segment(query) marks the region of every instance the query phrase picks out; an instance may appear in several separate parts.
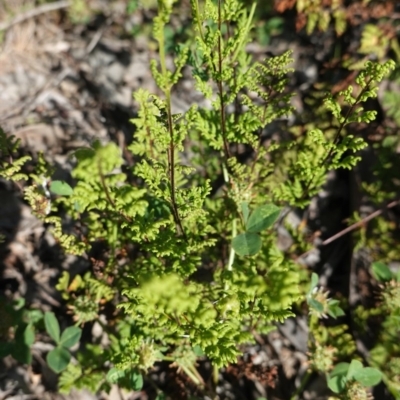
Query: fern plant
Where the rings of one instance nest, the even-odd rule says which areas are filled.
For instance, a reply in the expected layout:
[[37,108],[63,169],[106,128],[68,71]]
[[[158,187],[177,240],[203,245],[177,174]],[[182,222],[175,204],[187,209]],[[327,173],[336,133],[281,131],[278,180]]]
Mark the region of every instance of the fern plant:
[[20,142],[15,136],[11,135],[7,135],[0,126],[0,177],[6,180],[10,180],[16,182],[28,179],[27,175],[21,172],[21,170],[25,163],[31,159],[29,156],[17,157],[16,156],[17,149],[19,148]]
[[[66,392],[72,387],[89,387],[93,390],[107,389],[112,382],[130,388],[139,388],[146,373],[157,361],[166,360],[182,367],[196,383],[203,384],[194,366],[199,353],[207,356],[216,368],[235,362],[241,352],[240,345],[253,341],[256,333],[267,333],[279,322],[293,315],[292,305],[303,297],[299,287],[300,268],[289,255],[277,249],[274,227],[283,207],[305,207],[324,184],[329,169],[352,168],[359,159],[358,152],[367,145],[365,141],[346,132],[351,123],[370,122],[376,113],[363,110],[362,105],[368,98],[376,96],[377,85],[394,66],[390,61],[384,64],[367,63],[356,82],[336,98],[327,93],[323,105],[333,115],[332,130],[325,132],[316,127],[303,136],[271,137],[265,129],[271,122],[282,119],[292,112],[288,87],[291,58],[290,52],[256,62],[247,51],[255,5],[247,12],[239,0],[206,1],[191,0],[194,40],[178,45],[170,70],[164,34],[173,12],[174,0],[159,0],[153,35],[158,44],[159,59],[151,62],[151,70],[161,94],[157,95],[141,89],[134,95],[140,111],[132,121],[136,128],[134,139],[129,148],[134,160],[133,167],[128,166],[119,148],[113,143],[103,145],[98,142],[75,152],[76,165],[72,173],[74,185],[50,186],[50,191],[57,195],[45,212],[37,212],[38,216],[54,226],[54,233],[66,252],[83,255],[92,261],[96,276],[88,274],[81,278],[63,275],[58,285],[78,325],[98,321],[108,339],[106,350],[99,342],[88,345],[77,357],[78,363],[70,363],[60,378],[61,389]],[[183,114],[172,113],[171,96],[182,75],[182,70],[190,67],[197,90],[208,100],[209,107],[198,107],[195,103]],[[34,209],[43,195],[37,190],[39,183],[26,191],[26,197]],[[61,206],[73,223],[69,231],[63,229],[61,218],[55,212]],[[100,355],[97,365],[88,365],[86,354]],[[50,182],[50,172],[43,166],[40,176]],[[92,256],[95,244],[103,248],[101,256]]]

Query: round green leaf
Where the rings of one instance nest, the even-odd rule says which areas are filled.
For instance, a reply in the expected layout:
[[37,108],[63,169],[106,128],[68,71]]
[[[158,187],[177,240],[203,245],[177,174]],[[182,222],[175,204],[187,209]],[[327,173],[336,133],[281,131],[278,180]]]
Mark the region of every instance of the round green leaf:
[[313,291],[315,287],[317,287],[319,279],[319,278],[317,274],[313,272],[311,276],[311,284],[310,288],[309,293],[313,293],[311,292]]
[[80,339],[82,333],[81,329],[75,326],[71,326],[67,328],[66,328],[62,334],[61,337],[60,341],[60,345],[69,348],[75,345]]
[[32,324],[24,324],[24,323],[20,325],[19,324],[15,332],[15,341],[17,345],[18,346],[22,346],[24,345],[29,348],[33,343],[34,342],[35,336],[34,328]]
[[335,393],[341,393],[345,388],[345,387],[347,380],[347,375],[349,368],[350,364],[348,363],[344,363],[344,362],[336,365],[330,374],[328,380],[328,387]]
[[363,366],[361,362],[357,360],[352,360],[349,366],[347,374],[347,380],[352,380],[357,372],[363,369]]
[[135,371],[131,371],[130,373],[130,377],[131,389],[137,391],[142,389],[143,385],[143,378],[141,374]]
[[24,298],[19,298],[21,299],[18,299],[14,302],[15,306],[15,310],[19,310],[23,308],[25,306],[26,302]]
[[123,378],[125,375],[125,371],[117,369],[118,368],[112,367],[108,372],[106,376],[106,380],[110,383],[112,384],[117,383],[119,379]]
[[53,312],[46,312],[44,318],[46,330],[47,332],[54,341],[58,344],[60,340],[60,329],[59,324]]
[[354,379],[357,381],[362,385],[366,387],[374,386],[376,385],[381,381],[382,377],[382,373],[378,370],[374,368],[368,367],[360,369],[354,373]]
[[73,190],[70,185],[63,181],[55,180],[57,181],[52,181],[50,185],[50,191],[54,194],[62,196],[69,196],[73,194]]
[[244,221],[245,225],[247,223],[249,214],[249,204],[247,202],[242,202],[241,205],[241,207]]
[[56,348],[50,351],[47,355],[46,359],[49,366],[54,372],[59,373],[63,371],[68,365],[70,361],[71,357],[71,356],[68,350],[62,347],[56,347]]
[[346,383],[346,377],[342,375],[340,375],[329,378],[327,383],[329,388],[335,393],[341,393],[345,389]]
[[23,338],[24,336],[24,344],[29,347],[30,346],[34,343],[35,337],[35,333],[34,328],[32,324],[28,324],[24,331]]
[[199,345],[195,345],[193,348],[193,351],[195,355],[199,357],[204,356],[204,354],[205,354],[203,350]]
[[272,226],[277,219],[280,213],[280,208],[272,204],[267,205],[259,206],[252,212],[248,220],[246,225],[246,229],[248,232],[257,233]]
[[250,256],[254,255],[260,251],[262,243],[260,236],[255,233],[247,232],[241,234],[237,236],[233,239],[232,244],[233,248],[238,255],[243,256]]
[[393,278],[393,274],[392,272],[387,265],[382,262],[374,262],[372,265],[372,272],[374,276],[377,280],[382,282],[391,280]]
[[331,377],[335,376],[342,375],[346,376],[349,368],[350,364],[346,362],[342,362],[338,364],[334,367],[334,368],[330,374]]
[[42,319],[43,319],[43,313],[41,310],[35,309],[31,309],[33,310],[26,310],[25,314],[27,322],[31,324],[34,324],[38,322]]
[[80,148],[74,152],[75,157],[80,161],[87,159],[89,159],[95,156],[95,152],[93,149],[89,148]]

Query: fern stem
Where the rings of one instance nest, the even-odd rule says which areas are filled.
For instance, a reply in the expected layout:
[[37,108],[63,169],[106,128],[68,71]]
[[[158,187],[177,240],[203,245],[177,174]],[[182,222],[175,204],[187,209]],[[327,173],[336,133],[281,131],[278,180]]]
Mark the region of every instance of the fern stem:
[[101,162],[99,161],[98,163],[99,173],[101,184],[107,199],[107,200],[113,209],[124,218],[127,222],[131,223],[132,219],[124,213],[118,210],[116,205],[110,194],[109,190],[105,181],[104,175],[102,171]]
[[98,165],[100,178],[103,189],[107,199],[110,204],[114,209],[116,208],[115,203],[111,197],[107,186],[105,182],[105,180],[104,175],[102,171],[101,163],[99,160]]
[[[336,145],[340,138],[341,133],[344,128],[349,117],[353,112],[356,106],[358,105],[361,98],[366,91],[369,90],[369,86],[372,82],[372,78],[370,78],[365,87],[361,90],[354,103],[348,110],[343,121],[340,125],[338,131],[335,136],[333,143],[335,145]],[[324,165],[331,158],[334,148],[332,147],[327,155],[324,159],[321,165]]]
[[221,0],[218,0],[218,29],[219,33],[218,40],[218,78],[217,83],[218,89],[218,93],[220,100],[220,112],[221,128],[225,157],[227,160],[230,156],[229,148],[226,137],[226,123],[225,106],[223,93],[222,76],[222,34],[221,30],[222,22],[222,9]]
[[[180,235],[186,236],[183,227],[181,220],[179,216],[178,207],[176,201],[175,172],[175,153],[174,136],[171,103],[171,86],[169,85],[163,89],[166,99],[168,128],[170,139],[168,152],[168,172],[170,183],[170,187],[171,207],[175,223],[177,227],[178,233]],[[160,64],[163,77],[168,77],[166,62],[165,41],[163,29],[160,29],[159,38],[159,46]]]
[[[355,101],[353,105],[348,109],[346,114],[343,120],[340,124],[337,132],[333,141],[333,143],[336,147],[340,138],[342,132],[346,124],[349,117],[353,112],[355,108],[358,104],[364,93],[369,89],[369,85],[372,83],[373,79],[371,78],[360,92]],[[315,173],[310,179],[303,191],[303,194],[299,200],[303,200],[308,194],[308,192],[312,183],[316,177]],[[333,153],[335,147],[332,147],[324,158],[320,164],[322,166],[329,163]],[[329,165],[327,165],[326,170],[327,172],[329,169]]]
[[193,2],[194,10],[195,13],[198,30],[202,41],[205,42],[202,30],[202,27],[200,23],[200,18],[199,5],[198,0],[194,0]]
[[176,201],[175,175],[175,151],[173,126],[171,105],[170,94],[170,90],[165,92],[166,96],[167,104],[168,128],[170,136],[170,141],[168,155],[168,166],[169,172],[170,186],[171,204],[175,222],[178,228],[178,232],[185,237],[186,236],[183,227],[181,220],[179,216],[178,207]]

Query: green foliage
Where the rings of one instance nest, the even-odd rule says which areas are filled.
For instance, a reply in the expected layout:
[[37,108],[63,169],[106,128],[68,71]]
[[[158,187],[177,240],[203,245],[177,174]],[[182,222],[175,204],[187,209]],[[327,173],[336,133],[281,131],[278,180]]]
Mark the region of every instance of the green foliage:
[[[159,1],[159,14],[154,20],[153,35],[159,46],[160,61],[152,61],[151,68],[154,78],[163,95],[158,96],[140,88],[134,95],[140,111],[132,121],[136,128],[134,139],[129,148],[135,160],[130,177],[123,171],[124,161],[120,150],[113,144],[102,145],[98,142],[75,153],[77,164],[72,173],[76,185],[54,201],[62,205],[76,222],[85,227],[85,236],[79,239],[57,231],[61,243],[69,252],[86,251],[97,241],[106,247],[108,260],[104,264],[104,276],[96,281],[88,275],[71,280],[65,273],[58,286],[79,324],[99,319],[102,305],[113,300],[116,308],[111,326],[120,327],[106,332],[112,343],[107,350],[112,366],[106,368],[105,359],[89,381],[93,381],[99,370],[104,373],[95,388],[114,383],[130,388],[140,388],[142,376],[159,360],[169,360],[179,365],[195,382],[202,383],[195,367],[196,354],[190,349],[196,347],[218,367],[234,362],[240,353],[238,345],[251,341],[253,332],[269,332],[275,323],[292,316],[291,305],[301,298],[298,266],[277,249],[272,225],[278,218],[281,208],[273,203],[285,203],[292,207],[308,205],[311,196],[320,190],[330,169],[351,168],[360,160],[356,153],[367,145],[363,140],[347,133],[346,127],[353,122],[371,122],[376,113],[362,110],[362,104],[376,94],[376,86],[394,65],[390,62],[381,65],[368,62],[355,83],[336,97],[326,94],[324,108],[333,114],[335,131],[328,135],[318,128],[311,129],[307,137],[289,142],[278,141],[267,147],[262,138],[262,129],[268,124],[291,113],[290,94],[286,92],[291,52],[254,63],[244,48],[251,37],[253,7],[248,14],[237,0],[225,1],[221,7],[208,0],[202,6],[195,0],[191,0],[196,50],[190,40],[176,48],[173,69],[167,69],[165,28],[170,20],[174,1]],[[183,67],[190,62],[197,88],[210,102],[210,109],[193,105],[183,114],[172,114],[171,93],[181,76]],[[322,315],[341,316],[342,312],[337,301],[327,299],[324,292],[309,292],[309,304]],[[344,345],[346,327],[341,327],[332,333],[325,331],[316,338],[316,342],[345,347],[345,355],[354,350],[351,341]],[[69,366],[60,379],[66,391],[84,367],[91,376],[91,366]],[[245,163],[233,151],[237,145],[249,147],[255,155]],[[116,260],[120,250],[133,248],[135,258],[119,265]],[[192,279],[201,270],[210,270],[211,278],[207,281]],[[291,150],[295,152],[291,163],[281,163],[282,155]],[[222,184],[216,194],[211,194],[218,176],[222,176]],[[238,221],[245,231],[237,235]],[[108,278],[113,282],[112,289],[104,284]],[[48,216],[45,221],[56,222],[56,217]]]
[[82,278],[79,274],[70,282],[70,277],[68,272],[65,270],[56,287],[61,293],[64,299],[68,301],[68,307],[73,313],[74,319],[77,325],[96,320],[99,316],[101,305],[108,301],[112,300],[115,294],[115,290],[111,287],[101,280],[95,279],[90,273],[86,273]]
[[[60,393],[69,393],[73,388],[78,389],[82,389],[86,388],[94,393],[98,392],[102,390],[109,391],[111,386],[106,380],[106,374],[109,369],[104,367],[110,360],[110,351],[104,348],[99,344],[86,344],[86,346],[76,354],[77,363],[70,362],[60,376],[59,383],[59,389]],[[92,362],[96,359],[96,363]]]
[[249,212],[248,203],[244,202],[242,205],[242,217],[246,230],[245,232],[233,237],[232,242],[232,247],[238,255],[245,256],[251,256],[257,254],[261,249],[262,245],[262,241],[258,233],[265,229],[269,228],[275,221],[278,217],[280,212],[279,208],[273,205],[265,205],[257,207],[248,217]]
[[346,17],[346,13],[341,4],[341,1],[333,1],[331,5],[328,2],[328,8],[325,1],[321,0],[296,0],[296,7],[298,12],[306,17],[306,30],[309,35],[316,29],[323,31],[327,30],[333,20],[336,33],[339,36],[345,32],[347,24]]
[[88,23],[93,13],[93,9],[92,11],[89,6],[90,3],[89,3],[84,0],[72,0],[70,5],[68,8],[68,15],[72,23],[76,24],[87,23]]
[[[305,297],[310,309],[310,364],[315,371],[329,373],[337,356],[349,359],[356,347],[345,324],[327,329],[318,322],[321,317],[343,315],[339,302],[328,298],[327,292],[317,288],[317,277],[313,274],[311,288],[305,296],[300,287],[303,272],[290,253],[286,254],[277,247],[274,225],[284,208],[306,207],[324,185],[330,170],[355,167],[360,158],[359,153],[368,143],[351,133],[353,123],[371,123],[377,112],[364,110],[364,103],[377,95],[377,85],[395,66],[390,60],[383,64],[367,62],[352,85],[337,95],[324,94],[321,109],[329,123],[310,126],[306,134],[297,134],[294,129],[285,137],[265,138],[264,127],[288,116],[294,111],[290,103],[292,94],[287,91],[292,60],[290,52],[263,60],[253,60],[245,47],[251,39],[255,3],[248,11],[239,0],[190,2],[193,19],[193,35],[174,49],[173,63],[168,63],[167,29],[176,0],[158,0],[158,13],[153,22],[153,35],[158,47],[159,58],[151,63],[151,70],[159,91],[159,96],[140,88],[134,96],[139,112],[132,122],[136,128],[133,141],[128,149],[134,163],[128,165],[117,145],[95,141],[90,147],[77,150],[74,154],[73,184],[51,180],[52,171],[41,156],[35,175],[31,174],[33,185],[25,189],[25,197],[38,217],[53,226],[53,234],[67,253],[82,255],[101,270],[72,278],[65,271],[57,284],[77,326],[98,322],[107,341],[84,346],[77,354],[77,363],[72,363],[69,349],[80,340],[81,329],[74,325],[62,332],[53,313],[45,313],[45,329],[57,346],[46,357],[53,371],[61,372],[60,390],[67,393],[72,387],[107,391],[113,383],[129,389],[140,390],[147,372],[159,361],[166,360],[178,366],[197,384],[203,384],[195,365],[198,357],[207,357],[216,369],[237,361],[241,346],[254,340],[254,335],[268,333],[279,322],[293,316],[292,306]],[[172,93],[188,65],[198,91],[209,101],[208,106],[193,105],[183,114],[172,113]],[[374,380],[362,372],[346,375],[346,384],[354,379],[358,385],[373,384]],[[57,211],[62,209],[69,217],[69,225],[65,228]],[[100,256],[92,256],[99,247],[103,250]],[[298,241],[304,246],[305,239],[298,233]]]
[[321,325],[319,320],[322,318],[327,318],[327,314],[334,318],[344,315],[343,311],[339,305],[337,300],[327,299],[327,293],[320,289],[316,291],[315,280],[315,276],[313,273],[312,284],[313,289],[311,289],[307,296],[307,301],[310,308],[310,320],[309,325],[310,329],[309,342],[309,346],[311,350],[311,357],[310,362],[313,369],[320,372],[326,373],[330,371],[333,361],[339,357],[344,359],[354,354],[356,350],[356,346],[352,337],[348,332],[348,327],[345,325],[338,325],[329,328]]
[[380,281],[381,282],[386,282],[392,280],[390,279],[395,279],[395,275],[394,274],[385,263],[381,262],[376,262],[372,264],[372,272],[376,280]]
[[73,192],[73,190],[66,182],[62,181],[52,181],[49,190],[50,188],[50,192],[55,193],[53,194],[64,196],[68,196],[72,194]]
[[307,302],[310,308],[310,314],[314,315],[318,318],[324,317],[326,318],[329,314],[332,318],[336,318],[344,315],[344,311],[340,308],[338,300],[333,300],[328,298],[328,292],[324,292],[322,288],[318,288],[318,276],[313,272],[311,280],[311,286],[309,291],[307,295]]
[[362,54],[375,54],[379,59],[383,59],[386,54],[388,50],[390,41],[390,37],[378,26],[374,24],[366,24],[364,27],[361,40],[359,52]]
[[387,110],[388,115],[393,118],[397,125],[400,125],[400,111],[399,107],[400,103],[400,96],[398,92],[392,91],[385,91],[383,99],[383,103]]
[[[296,148],[294,160],[284,160],[290,165],[287,174],[289,179],[284,180],[273,190],[276,200],[286,201],[299,207],[305,207],[309,202],[309,197],[318,193],[326,178],[327,170],[340,168],[352,169],[361,158],[356,154],[368,145],[363,139],[347,133],[348,126],[355,122],[360,123],[368,123],[374,120],[376,116],[376,111],[365,111],[362,104],[369,99],[377,96],[377,84],[395,68],[394,61],[390,60],[383,64],[367,62],[364,69],[356,79],[357,87],[350,86],[345,90],[340,92],[335,99],[331,94],[324,95],[323,104],[323,109],[330,111],[335,119],[336,128],[333,137],[328,137],[318,128],[311,129],[305,138],[300,138],[301,148]],[[295,144],[291,142],[286,148],[291,150]],[[343,112],[345,106],[347,107],[347,111]]]
[[352,360],[351,363],[343,363],[337,364],[329,376],[328,385],[331,390],[336,393],[345,393],[344,399],[349,399],[360,400],[368,398],[367,393],[364,388],[376,385],[381,381],[382,375],[378,369],[363,366],[361,362],[357,360]]
[[12,135],[7,135],[0,126],[0,176],[8,180],[17,181],[21,180],[25,180],[28,178],[27,175],[20,172],[25,163],[31,159],[29,156],[17,157],[19,158],[15,159],[16,152],[21,142]]
[[273,17],[265,21],[261,21],[258,25],[256,30],[256,34],[257,42],[263,45],[269,45],[272,36],[282,33],[284,24],[284,19],[280,17]]
[[61,334],[59,324],[53,312],[46,312],[44,316],[45,327],[48,334],[56,343],[56,347],[48,353],[46,359],[49,366],[54,372],[59,373],[66,369],[71,359],[71,355],[68,349],[74,346],[79,342],[82,332],[80,328],[73,326],[67,327]]
[[396,399],[400,398],[399,364],[400,356],[400,347],[398,341],[398,336],[400,332],[399,324],[400,320],[400,278],[399,273],[394,274],[384,262],[375,262],[372,267],[373,272],[380,285],[380,292],[381,303],[375,308],[367,310],[361,307],[358,308],[357,315],[362,325],[365,325],[372,318],[381,317],[383,319],[376,345],[371,349],[369,362],[373,367],[378,368],[383,374],[383,379],[392,394]]
[[25,299],[20,299],[17,301],[10,302],[3,298],[0,298],[2,306],[0,309],[0,320],[2,321],[0,331],[0,358],[10,355],[19,362],[25,364],[31,364],[32,357],[30,348],[35,339],[35,326],[43,317],[41,310],[28,310],[25,306]]

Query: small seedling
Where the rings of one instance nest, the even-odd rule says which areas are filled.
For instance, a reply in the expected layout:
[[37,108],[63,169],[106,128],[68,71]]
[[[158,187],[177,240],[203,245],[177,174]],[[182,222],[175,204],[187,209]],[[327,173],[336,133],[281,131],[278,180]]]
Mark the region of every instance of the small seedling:
[[80,328],[73,326],[67,327],[60,335],[60,326],[53,312],[46,312],[44,318],[46,330],[49,335],[56,343],[56,347],[48,353],[46,359],[49,366],[54,372],[59,373],[63,371],[68,365],[71,359],[71,355],[69,349],[79,342],[82,332]]
[[252,256],[258,253],[263,245],[259,233],[264,230],[272,226],[279,216],[281,209],[272,204],[268,204],[257,207],[248,218],[249,213],[248,204],[246,203],[242,203],[242,210],[246,231],[233,238],[232,245],[236,253],[241,256]]
[[364,367],[360,361],[356,360],[352,360],[350,364],[345,362],[337,364],[331,373],[328,378],[328,386],[334,393],[342,393],[347,390],[355,382],[365,388],[377,385],[382,380],[382,373],[377,369],[369,367]]

